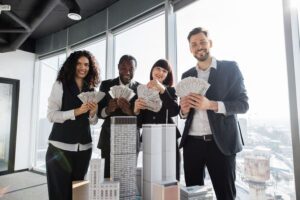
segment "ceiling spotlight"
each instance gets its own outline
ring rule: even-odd
[[[69,1],[68,8],[69,6],[69,10],[68,17],[73,20],[81,20],[80,9],[79,5],[77,4],[76,0],[72,1]]]
[[[71,11],[69,11],[68,16],[70,19],[78,21],[79,20],[81,20],[81,15],[79,13]]]
[[[0,3],[0,15],[2,11],[10,11],[11,10],[11,6],[6,4],[4,5]]]

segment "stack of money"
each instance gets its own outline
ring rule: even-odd
[[[162,105],[162,102],[160,98],[159,93],[158,91],[153,89],[149,89],[146,85],[139,85],[137,89],[137,93],[139,98],[142,98],[146,103],[148,111],[149,110],[154,111],[152,112],[157,112],[161,109]]]
[[[187,77],[179,82],[176,86],[175,88],[176,92],[176,95],[179,97],[183,97],[189,95],[189,93],[194,93],[202,95],[206,95],[205,94],[208,89],[210,85],[208,82],[200,78],[192,77]]]
[[[134,91],[127,87],[122,85],[117,85],[112,87],[111,86],[109,93],[112,98],[119,98],[121,97],[127,100],[128,101],[130,101],[135,95]]]
[[[83,92],[76,96],[84,103],[91,102],[98,103],[105,95],[105,93],[100,91],[99,92],[95,91],[92,91],[88,92]]]

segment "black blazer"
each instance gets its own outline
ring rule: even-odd
[[[168,116],[167,123],[174,124],[174,122],[171,117],[174,117],[178,115],[180,109],[177,102],[177,97],[175,94],[175,89],[172,87],[166,87],[166,89],[164,93],[159,95],[162,101],[162,106],[159,112],[154,112],[147,109],[145,110],[141,110],[139,115],[138,116],[138,127],[141,128],[143,123],[144,124],[165,124],[166,122],[167,113],[168,111]],[[177,127],[176,128],[176,136],[177,138],[181,137],[181,135]]]
[[[101,115],[102,109],[108,106],[108,103],[110,99],[112,99],[109,93],[108,93],[111,87],[116,85],[120,85],[119,78],[119,77],[116,78],[103,81],[100,86],[100,91],[105,92],[105,96],[98,104],[98,114],[97,114],[99,118],[104,119],[104,122],[103,122],[99,140],[97,147],[99,148],[108,147],[110,144],[110,117],[113,116],[125,116],[128,114],[124,113],[123,113],[121,109],[118,109],[110,115],[104,118]],[[133,90],[136,94],[137,92],[137,87],[140,83],[133,81],[130,82],[129,88]],[[137,95],[135,95],[130,101],[131,107],[133,108],[135,100],[137,99]]]
[[[205,96],[210,100],[217,101],[221,101],[224,103],[226,110],[226,115],[217,113],[213,111],[209,110],[207,112],[211,130],[212,130],[214,141],[222,153],[226,155],[232,155],[242,150],[243,140],[237,118],[236,114],[244,113],[249,109],[248,98],[241,73],[236,62],[228,61],[217,61],[217,68],[211,68],[211,69],[208,81],[211,84]],[[185,126],[180,146],[181,147],[185,146],[185,141],[192,123],[195,111],[193,108],[188,115]],[[182,79],[190,76],[193,77],[197,77],[197,71],[195,67],[189,70],[182,75]]]

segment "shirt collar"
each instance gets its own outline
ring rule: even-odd
[[[125,86],[126,87],[130,87],[132,83],[133,85],[134,81],[132,80],[127,84],[126,85],[124,84],[123,83],[120,78],[119,76],[119,85]]]
[[[210,71],[211,68],[217,69],[217,61],[215,57],[212,57],[212,60],[210,66],[205,70],[203,70],[199,69],[197,65],[196,64],[196,69],[198,72],[201,71],[203,72]]]

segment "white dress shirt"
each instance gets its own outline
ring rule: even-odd
[[[195,113],[193,119],[189,133],[189,135],[196,136],[211,135],[212,133],[209,122],[207,112],[208,111],[204,110],[195,109]],[[198,73],[198,78],[204,79],[205,81],[209,81],[208,80],[210,73],[211,68],[213,68],[217,69],[217,62],[215,58],[213,56],[211,64],[206,70],[203,70],[199,69],[196,65],[196,69]],[[218,109],[217,113],[220,113],[225,114],[226,112],[226,110],[223,102],[219,101],[218,102]]]
[[[67,120],[75,120],[75,118],[74,109],[66,111],[61,111],[62,104],[63,90],[63,86],[61,82],[57,81],[53,84],[53,85],[51,93],[48,99],[48,104],[47,117],[50,122],[55,123],[62,123],[66,121]],[[70,144],[57,141],[49,140],[49,143],[58,148],[63,150],[70,151],[83,151],[92,148],[92,143],[84,144],[76,143],[78,144]],[[90,124],[95,125],[98,121],[98,119],[96,113],[93,117],[89,117]]]

